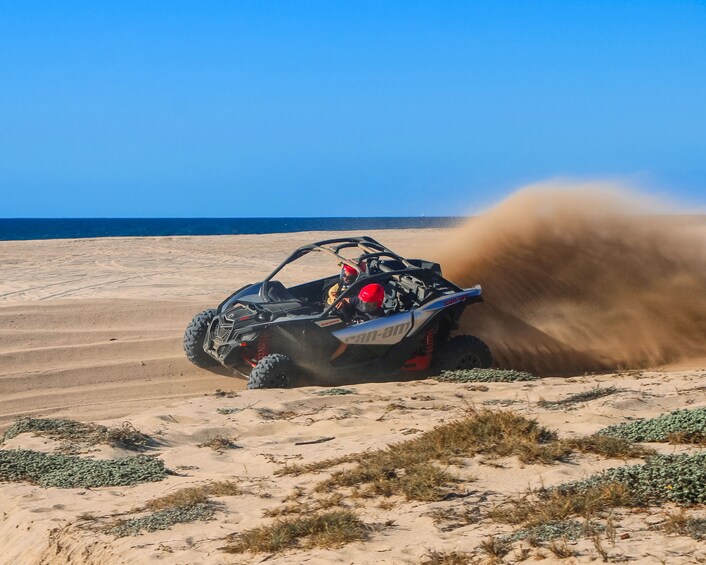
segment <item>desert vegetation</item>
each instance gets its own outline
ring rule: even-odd
[[[497,369],[493,368],[487,369],[473,368],[475,369],[467,369],[451,371],[444,371],[434,379],[443,382],[471,383],[476,382],[505,382],[528,381],[538,380],[539,377],[527,372],[504,369]]]
[[[125,422],[121,425],[116,427],[108,427],[92,423],[86,423],[68,419],[58,418],[20,418],[9,427],[3,435],[0,444],[23,433],[30,433],[62,442],[58,450],[62,452],[74,453],[83,448],[101,444],[105,444],[132,450],[142,450],[153,440],[138,430],[129,422]]]
[[[142,514],[128,518],[121,517],[101,527],[105,533],[118,537],[134,536],[142,533],[168,529],[177,524],[211,520],[220,507],[213,499],[215,497],[240,495],[242,491],[238,484],[232,481],[219,481],[197,486],[183,488],[169,494],[152,499],[142,507],[133,510],[131,514]],[[95,521],[96,517],[91,517],[91,522]]]
[[[233,553],[254,552],[275,552],[293,548],[311,548],[316,547],[331,548],[355,541],[362,541],[368,538],[370,527],[363,523],[355,512],[348,510],[334,510],[311,515],[301,515],[280,519],[271,524],[250,529],[229,537],[228,543],[224,548],[225,552]]]
[[[557,409],[570,408],[577,404],[583,403],[613,395],[622,391],[613,385],[608,387],[595,387],[585,391],[571,394],[561,399],[554,401],[541,400],[536,404],[542,408],[553,410]]]
[[[126,487],[168,479],[157,486],[141,486],[138,498],[131,489],[91,490],[69,518],[71,539],[110,539],[114,547],[170,547],[199,554],[201,543],[212,552],[232,553],[227,559],[247,560],[258,554],[275,563],[327,555],[336,560],[341,546],[352,560],[396,543],[400,534],[419,527],[419,543],[409,563],[469,564],[510,563],[536,559],[621,560],[638,541],[619,537],[627,530],[631,535],[678,536],[683,540],[703,541],[705,534],[706,456],[695,440],[679,447],[679,454],[659,455],[668,446],[644,446],[645,429],[662,428],[661,441],[673,441],[675,432],[698,433],[703,409],[683,410],[586,434],[578,424],[563,432],[561,421],[588,421],[585,408],[623,417],[622,405],[634,401],[623,382],[613,385],[591,376],[548,389],[571,392],[549,396],[555,404],[540,403],[537,386],[523,381],[442,382],[430,380],[387,385],[381,394],[373,385],[358,385],[353,389],[308,389],[277,401],[245,403],[233,408],[227,428],[218,429],[206,414],[220,422],[215,410],[226,407],[233,396],[227,393],[203,396],[198,412],[173,412],[138,422],[159,440],[134,441],[138,450],[154,449],[170,463],[171,473],[157,457],[101,459],[111,452],[97,446],[123,447],[107,435],[108,427],[58,419],[29,419],[8,429],[5,442],[46,450],[0,449],[0,480],[26,484],[23,488],[58,486],[65,488]],[[86,458],[54,451],[57,444],[68,450],[93,447],[102,452]],[[345,439],[350,430],[364,425],[367,449]],[[511,409],[484,403],[488,400],[506,400],[523,396]],[[262,453],[262,426],[276,430]],[[86,505],[89,496],[112,503],[103,507]],[[591,403],[610,396],[618,397],[617,403]],[[218,474],[216,463],[239,476]],[[605,468],[604,457],[614,467],[602,472],[581,472]],[[186,431],[179,428],[190,414],[193,419]],[[642,515],[650,516],[649,524],[639,524]],[[214,458],[198,448],[218,451]],[[543,476],[555,478],[544,488]],[[237,446],[230,432],[238,428]],[[374,433],[385,435],[377,442]]]
[[[706,408],[698,408],[696,409],[680,409],[654,418],[619,424],[608,427],[598,432],[602,435],[640,442],[660,442],[706,444]]]
[[[531,491],[491,511],[490,515],[495,519],[509,524],[521,524],[527,527],[536,527],[555,522],[560,522],[574,516],[590,519],[611,508],[659,505],[669,502],[686,505],[706,503],[706,451],[693,454],[671,455],[654,455],[643,464],[618,467],[594,475],[584,480],[564,484],[554,488]]]
[[[76,488],[111,486],[125,486],[148,482],[161,481],[167,476],[163,461],[157,458],[141,455],[116,459],[103,460],[60,454],[49,454],[37,451],[16,449],[14,450],[0,450],[0,481],[27,482],[45,487]]]

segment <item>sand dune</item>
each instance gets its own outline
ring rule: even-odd
[[[206,237],[125,238],[0,242],[0,429],[20,415],[59,415],[87,419],[128,416],[133,411],[220,388],[243,389],[246,382],[224,370],[217,374],[194,367],[185,359],[181,343],[184,329],[196,312],[216,305],[239,286],[262,279],[296,247],[315,240],[341,236],[339,232]],[[416,247],[439,230],[400,230],[371,234],[405,253],[413,254]],[[303,278],[329,274],[334,264],[306,263],[308,271],[295,273]]]

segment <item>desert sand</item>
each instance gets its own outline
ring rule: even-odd
[[[262,279],[297,246],[342,234],[338,233],[305,233],[252,236],[125,238],[0,242],[0,427],[20,416],[40,415],[95,419],[126,416],[141,409],[220,388],[243,389],[246,382],[227,373],[217,375],[194,368],[184,357],[181,342],[184,329],[196,312],[213,307],[242,285]],[[403,254],[416,250],[436,230],[404,230],[372,233]],[[326,263],[301,276],[325,276],[333,265]]]
[[[575,238],[590,235],[580,224],[586,207],[581,205],[562,226],[564,237],[546,239],[540,213],[521,225],[506,208],[491,240],[482,221],[458,230],[414,230],[382,231],[369,234],[404,255],[435,257],[462,284],[483,283],[489,302],[469,311],[465,325],[489,342],[501,366],[532,370],[544,379],[528,382],[465,384],[425,381],[355,384],[345,396],[322,396],[320,387],[247,392],[244,380],[222,371],[216,374],[189,365],[180,347],[184,328],[195,313],[216,304],[236,288],[260,279],[296,245],[341,234],[307,233],[257,236],[182,237],[0,242],[0,432],[19,417],[60,417],[115,426],[127,421],[154,440],[147,453],[159,457],[173,473],[163,481],[124,487],[64,489],[21,483],[1,483],[0,563],[421,563],[435,552],[460,552],[481,563],[493,557],[481,547],[485,540],[517,529],[487,518],[486,511],[529,488],[552,487],[627,462],[579,452],[554,464],[521,463],[517,457],[470,456],[452,470],[462,479],[443,501],[409,501],[400,496],[355,498],[346,490],[342,505],[355,510],[369,529],[368,539],[333,548],[291,549],[280,553],[226,554],[227,537],[276,520],[262,514],[316,499],[313,488],[333,473],[331,469],[294,476],[275,474],[284,467],[381,448],[416,436],[477,409],[509,410],[534,419],[565,437],[586,436],[608,425],[659,415],[678,408],[706,407],[703,295],[705,244],[703,221],[668,223],[668,228],[655,228],[652,221],[639,238],[625,237],[625,225],[609,221],[598,230],[609,242],[591,247],[589,268],[573,270],[550,252],[567,253]],[[704,542],[660,530],[669,507],[613,510],[612,530],[599,541],[610,559],[646,563],[703,563],[706,559]],[[147,501],[188,487],[228,480],[238,483],[241,494],[219,497],[214,519],[175,525],[165,530],[118,538],[103,531],[116,520],[134,517]],[[519,543],[501,561],[560,560],[550,549]],[[2,447],[53,452],[58,442],[26,433],[7,440]],[[610,395],[553,409],[542,403],[597,388],[617,387]],[[573,555],[565,562],[601,561],[597,544],[588,538],[568,542]],[[106,458],[133,454],[120,448],[101,446],[87,452],[91,457]],[[699,447],[661,443],[650,445],[661,453],[696,452]],[[660,289],[674,292],[673,300],[642,305]],[[219,436],[235,444],[217,449],[197,446]],[[616,237],[627,247],[627,256],[607,253]],[[548,269],[558,285],[548,289],[540,281]],[[637,266],[657,257],[643,279]],[[315,276],[330,272],[315,264],[306,275]],[[603,301],[601,292],[612,286],[614,294]],[[635,264],[625,260],[638,252]],[[624,303],[626,315],[615,312]]]

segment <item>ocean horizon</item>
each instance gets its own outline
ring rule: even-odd
[[[0,241],[121,237],[185,236],[287,233],[306,231],[339,231],[393,229],[446,228],[458,224],[464,217],[440,217],[329,217],[307,218],[0,218]]]

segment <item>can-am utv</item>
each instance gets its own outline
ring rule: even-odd
[[[322,384],[379,380],[416,372],[420,377],[444,370],[488,367],[493,363],[488,345],[476,337],[467,335],[450,336],[467,305],[483,300],[481,286],[463,289],[443,278],[439,264],[424,260],[403,258],[370,237],[350,237],[322,241],[300,247],[261,282],[248,285],[235,292],[216,308],[199,313],[187,327],[184,337],[184,349],[190,361],[204,369],[221,364],[248,378],[248,388],[286,387],[301,383]],[[356,280],[328,305],[328,290],[340,280],[338,274],[287,287],[275,278],[282,269],[310,253],[323,253],[332,257],[332,267],[347,265],[359,272]],[[344,315],[346,305],[365,285],[377,283],[384,287],[383,317],[361,322]]]

